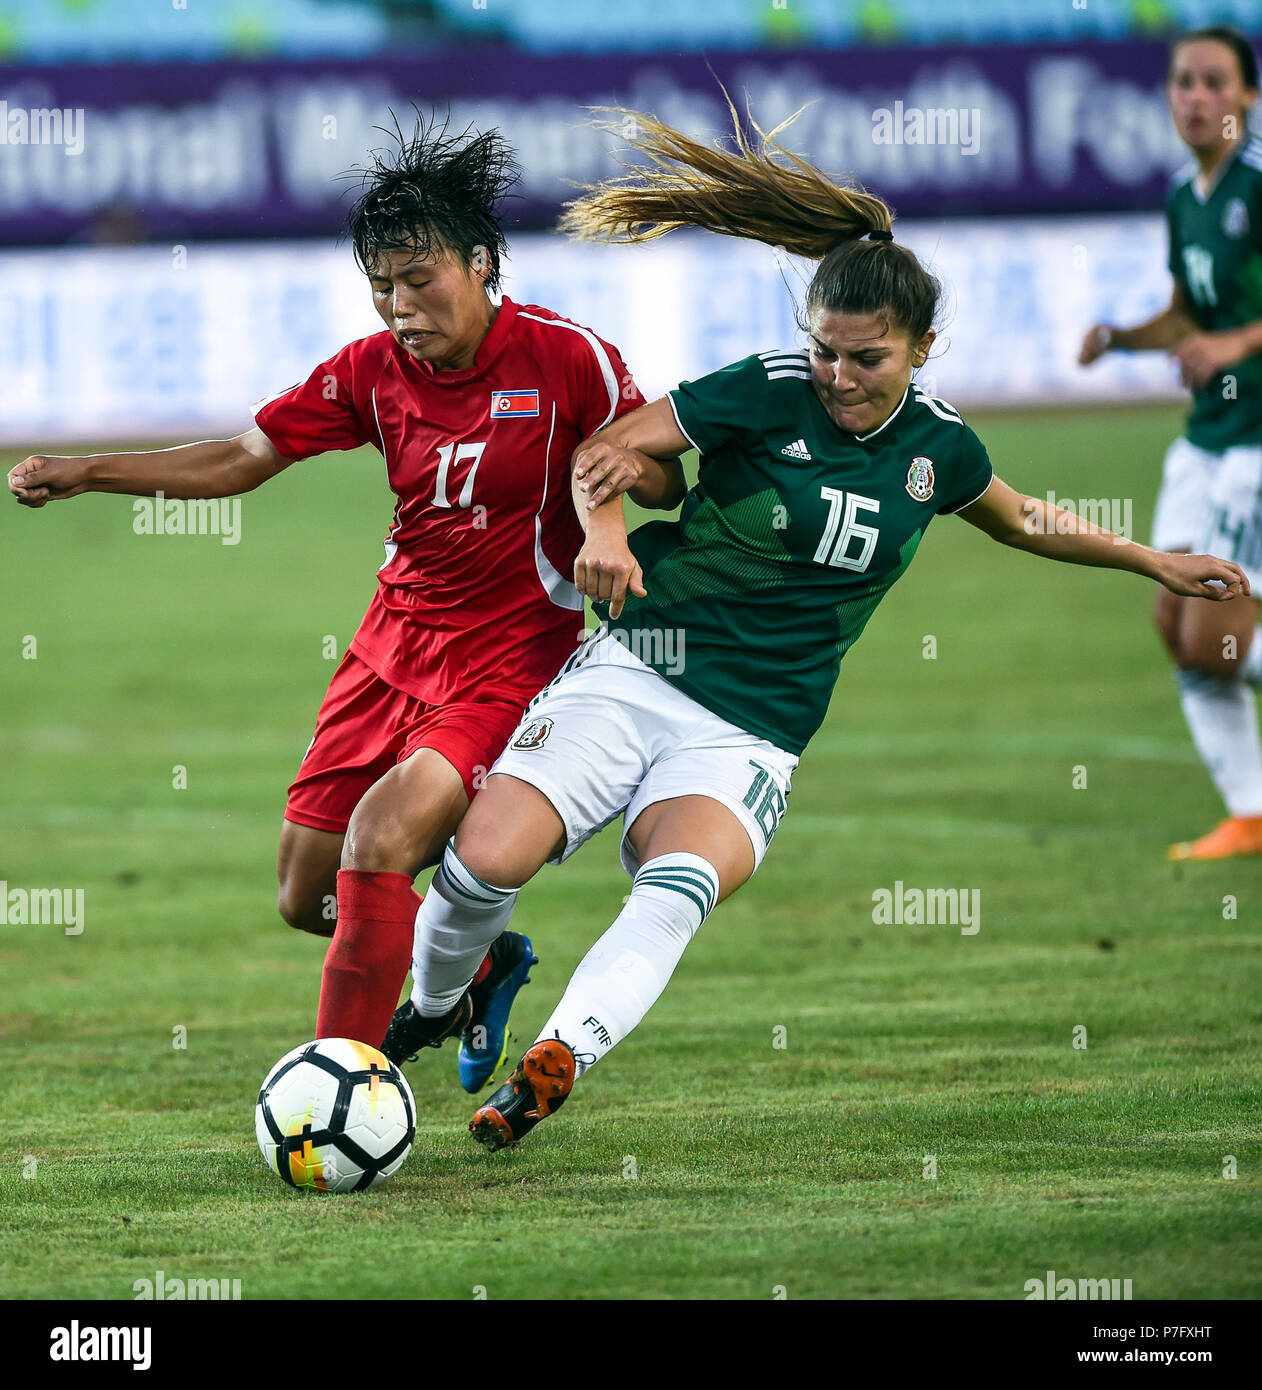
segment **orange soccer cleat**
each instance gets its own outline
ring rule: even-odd
[[[539,1040],[528,1049],[508,1079],[475,1114],[469,1128],[475,1139],[492,1152],[514,1144],[539,1122],[559,1109],[570,1093],[576,1076],[575,1056],[569,1046],[558,1038]]]
[[[1252,816],[1234,816],[1223,820],[1204,836],[1192,842],[1175,844],[1168,849],[1167,857],[1172,860],[1214,860],[1240,856],[1262,855],[1262,815]]]

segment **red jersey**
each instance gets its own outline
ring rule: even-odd
[[[486,683],[501,698],[528,700],[550,679],[576,644],[582,625],[582,598],[572,583],[573,563],[584,538],[571,498],[570,456],[579,442],[644,400],[616,350],[589,330],[538,306],[520,306],[505,297],[471,367],[440,371],[411,357],[387,330],[352,343],[315,369],[308,380],[257,406],[255,421],[282,456],[294,460],[371,443],[382,452],[397,501],[377,593],[350,648],[391,686],[424,701],[438,704]]]

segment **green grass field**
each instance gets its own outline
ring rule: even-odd
[[[7,503],[0,524],[1,877],[11,888],[82,887],[86,930],[0,926],[5,1001],[1,1026],[0,1296],[129,1299],[139,1278],[240,1278],[244,1297],[683,1298],[1022,1298],[1027,1278],[1131,1278],[1135,1298],[1248,1298],[1262,1294],[1260,863],[1170,867],[1165,845],[1209,828],[1220,807],[1186,735],[1171,678],[1149,621],[1150,586],[1132,576],[1054,566],[1001,548],[958,520],[941,519],[845,664],[828,722],[804,757],[787,818],[757,879],[709,920],[647,1022],[581,1083],[566,1110],[514,1151],[490,1156],[471,1142],[452,1047],[409,1067],[420,1113],[417,1141],[404,1171],[380,1193],[340,1198],[292,1192],[263,1169],[251,1128],[256,1086],[275,1058],[311,1035],[324,943],[286,929],[274,911],[274,855],[285,793],[334,665],[321,654],[326,633],[343,649],[370,597],[390,508],[379,456],[368,451],[301,464],[243,502],[244,540],[133,536],[130,499],[86,497],[32,514]],[[1006,480],[1036,495],[1132,497],[1142,537],[1177,413],[1162,409],[974,418]],[[612,830],[524,891],[517,919],[543,956],[514,1016],[517,1036],[534,1036],[585,949],[615,916],[626,888]],[[895,884],[981,890],[981,930],[873,924],[873,892]]]

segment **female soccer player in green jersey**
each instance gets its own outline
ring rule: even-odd
[[[1256,585],[1262,582],[1262,141],[1250,136],[1246,122],[1259,97],[1257,60],[1247,40],[1233,29],[1213,28],[1183,36],[1172,47],[1166,91],[1176,130],[1193,155],[1193,162],[1173,179],[1166,204],[1173,296],[1168,309],[1130,330],[1099,324],[1088,331],[1079,359],[1085,366],[1110,350],[1167,350],[1179,361],[1184,381],[1194,392],[1186,433],[1168,449],[1153,523],[1152,544],[1163,551],[1211,550],[1234,559]],[[1229,816],[1197,841],[1170,847],[1171,858],[1213,859],[1262,853],[1262,752],[1253,687],[1262,684],[1262,651],[1256,599],[1213,606],[1185,603],[1170,593],[1158,591],[1155,620],[1177,669],[1181,703],[1196,747],[1225,803]]]
[[[1239,568],[1211,557],[1165,554],[1135,545],[1018,493],[993,476],[986,450],[956,411],[910,381],[931,347],[939,287],[910,250],[892,241],[890,211],[878,198],[838,186],[766,137],[756,149],[738,132],[734,151],[699,145],[649,117],[635,116],[636,145],[655,162],[641,180],[600,186],[571,206],[564,226],[582,237],[640,240],[686,225],[759,240],[820,261],[805,298],[810,351],[771,351],[747,358],[627,414],[575,451],[575,472],[591,498],[574,579],[605,619],[531,705],[450,843],[417,916],[412,995],[396,1014],[384,1049],[396,1061],[462,1027],[470,981],[490,942],[507,926],[519,890],[545,863],[565,860],[596,831],[624,813],[621,859],[634,883],[621,913],[583,960],[536,1043],[473,1119],[473,1134],[491,1150],[515,1141],[564,1101],[575,1078],[630,1032],[656,1000],[705,916],[753,875],[784,813],[797,760],[824,717],[842,657],[911,558],[935,514],[958,514],[1002,543],[1058,560],[1129,570],[1161,581],[1177,594],[1221,600],[1249,589]],[[618,499],[604,500],[606,479],[635,467],[638,454],[665,460],[692,446],[700,453],[700,476],[677,521],[649,523],[627,540]]]

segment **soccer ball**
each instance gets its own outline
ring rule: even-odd
[[[359,1191],[381,1185],[404,1164],[415,1136],[415,1104],[403,1073],[374,1047],[348,1039],[320,1039],[295,1048],[276,1063],[262,1083],[255,1110],[256,1134],[266,1165],[290,1186],[328,1191]]]

